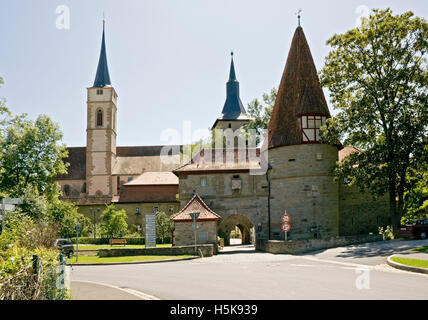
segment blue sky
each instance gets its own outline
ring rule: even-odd
[[[118,145],[150,145],[165,144],[160,139],[162,130],[170,128],[182,131],[182,121],[192,121],[192,130],[210,127],[221,112],[225,99],[231,49],[235,54],[235,65],[244,105],[279,84],[293,34],[297,24],[295,13],[300,7],[303,11],[301,21],[318,70],[322,68],[324,60],[329,50],[325,43],[334,33],[342,33],[354,27],[359,15],[367,8],[391,8],[396,14],[409,10],[424,18],[428,17],[428,3],[422,0],[390,1],[373,0],[319,1],[252,0],[121,0],[102,1],[64,0],[0,0],[0,7],[0,74],[6,82],[0,90],[0,97],[5,97],[9,108],[15,113],[28,113],[32,119],[43,112],[59,124],[64,134],[64,142],[69,146],[84,146],[86,142],[86,88],[93,84],[100,50],[103,11],[106,19],[106,37],[107,55],[112,83],[118,94]],[[70,30],[56,29],[56,7],[64,4],[70,8]]]

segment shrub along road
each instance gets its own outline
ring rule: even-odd
[[[428,275],[412,273],[395,269],[385,263],[387,256],[407,249],[428,245],[428,239],[418,241],[391,241],[336,248],[299,256],[285,255],[277,255],[254,251],[252,246],[239,246],[226,248],[225,252],[213,257],[194,260],[138,265],[92,266],[75,266],[71,272],[71,280],[93,281],[135,290],[164,299],[428,299]]]

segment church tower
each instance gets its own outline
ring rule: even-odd
[[[289,239],[318,238],[338,235],[339,198],[338,191],[338,184],[333,181],[332,170],[338,158],[338,146],[320,143],[319,129],[331,116],[319,80],[314,62],[302,28],[299,24],[294,35],[268,127],[268,139],[264,141],[268,150],[268,161],[271,167],[269,175],[271,187],[270,209],[271,229],[272,238],[283,238],[284,234],[281,230],[281,216],[286,210],[290,217],[291,230],[288,234]]]
[[[227,95],[225,103],[223,108],[222,113],[219,118],[217,118],[211,129],[222,129],[224,130],[229,128],[235,131],[240,128],[245,124],[249,122],[250,118],[247,116],[246,111],[244,107],[240,98],[239,87],[239,83],[236,76],[233,58],[233,52],[231,52],[231,61],[229,79],[226,85],[227,91]]]
[[[98,66],[95,79],[93,86],[87,89],[87,132],[86,155],[86,181],[87,185],[86,189],[88,197],[92,198],[96,196],[95,202],[109,202],[117,189],[116,181],[112,176],[112,171],[116,157],[116,123],[117,101],[117,95],[115,90],[111,85],[107,62],[105,40],[105,23],[103,20],[103,28],[101,49]]]

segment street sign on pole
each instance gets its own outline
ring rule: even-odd
[[[2,227],[1,232],[3,232],[4,228],[4,223],[6,211],[12,211],[15,209],[14,205],[18,205],[23,203],[23,199],[21,198],[3,198],[2,201],[1,209],[2,213]]]
[[[23,199],[21,198],[4,198],[3,200],[3,204],[9,204],[18,205],[23,203]]]
[[[194,213],[190,213],[190,215],[193,221],[194,238],[195,250],[195,256],[197,256],[197,239],[196,241],[197,233],[197,228],[198,228],[197,224],[197,220],[200,214],[200,212],[192,212]]]
[[[281,218],[281,221],[285,223],[288,223],[290,219],[289,215],[286,213],[284,213]]]
[[[76,232],[76,262],[78,262],[78,253],[79,255],[78,246],[78,238],[80,225],[79,224],[79,220],[77,217]]]
[[[289,224],[287,223],[283,223],[285,224],[282,224],[281,228],[284,232],[288,232],[290,229],[291,228]]]

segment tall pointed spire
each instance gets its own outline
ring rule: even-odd
[[[272,148],[285,145],[294,145],[302,143],[302,137],[299,120],[299,115],[306,114],[326,116],[331,118],[324,95],[320,85],[316,68],[306,39],[302,28],[298,26],[295,32],[279,88],[277,96],[268,127],[268,148]]]
[[[236,119],[242,114],[247,114],[240,98],[239,89],[239,83],[236,77],[233,58],[233,52],[231,52],[231,63],[230,70],[229,79],[226,85],[227,89],[227,94],[226,101],[223,108],[222,112],[223,116],[222,119]]]
[[[100,56],[98,66],[94,83],[93,87],[104,87],[110,85],[111,85],[111,83],[108,69],[106,53],[105,38],[105,21],[103,18],[103,27],[102,40]]]

